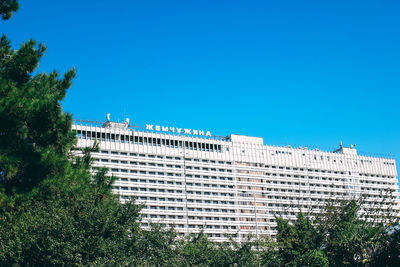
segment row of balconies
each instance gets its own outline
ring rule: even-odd
[[[331,181],[327,180],[329,181],[325,181],[325,184],[330,184],[338,181]],[[387,187],[387,185],[375,185],[378,187]],[[176,172],[176,171],[172,173],[180,173],[178,174],[182,175],[182,171]],[[248,182],[244,184],[246,184],[251,185],[255,183],[249,182]],[[391,188],[396,188],[396,185],[394,184],[392,184]],[[148,168],[136,168],[139,169],[143,169],[148,170]],[[324,183],[324,181],[322,180],[318,180],[319,182]],[[303,178],[301,179],[307,179],[309,182],[311,179]],[[152,177],[152,175],[147,175],[147,177]],[[144,176],[144,174],[140,174],[139,176]],[[296,179],[292,179],[290,180],[296,181]],[[315,182],[317,180],[313,179],[312,179]],[[126,173],[122,174],[125,175],[126,175]],[[167,177],[171,177],[169,176],[167,175]],[[285,179],[286,181],[287,183],[287,179]],[[244,182],[240,182],[241,184]],[[157,176],[159,176],[158,174]],[[278,180],[277,178],[276,180]],[[118,173],[117,174],[118,176]],[[298,179],[297,180],[298,182]]]
[[[294,172],[298,172],[299,170],[303,169],[303,171],[310,172],[312,172],[306,168],[302,168],[297,167],[293,168],[293,169],[297,169],[298,170],[293,170]],[[327,173],[331,172],[331,174],[334,174],[335,171],[322,170],[318,170],[318,172]],[[250,167],[249,165],[249,168],[257,170],[262,169],[270,169],[272,168],[264,167],[266,168],[254,167]],[[344,171],[343,171],[340,171],[339,175],[343,175],[342,174],[341,172],[343,172],[344,175]],[[290,171],[292,171],[292,167],[291,169],[290,167]],[[286,171],[288,171],[287,168],[286,169],[285,167]],[[216,165],[216,164],[217,163],[213,164]],[[115,156],[117,155],[112,155]],[[211,163],[210,165],[212,165]]]
[[[194,165],[199,166],[214,166],[218,164],[216,164],[208,164],[210,163],[203,164],[203,162],[198,162],[198,163]],[[253,170],[260,170],[260,168],[258,167],[239,167],[240,169]],[[298,174],[299,172],[299,170],[289,170],[290,173],[294,174]],[[284,170],[276,169],[277,170],[276,173],[281,173],[279,172],[287,173],[288,170]],[[154,158],[150,159],[149,159],[146,161],[153,162],[154,162]],[[346,172],[343,172],[343,174],[340,173],[336,174],[340,177]],[[330,175],[335,176],[335,173],[328,173],[328,177]],[[224,166],[226,164],[219,164],[220,165]],[[108,154],[106,158],[110,158]],[[177,162],[181,163],[181,159]],[[308,173],[311,171],[305,171]],[[111,155],[114,156],[118,156],[116,155]],[[138,158],[141,159],[145,159],[143,158]],[[162,161],[160,162],[164,162],[166,161]],[[123,159],[125,158],[123,157],[122,157]],[[268,169],[267,167],[266,169]],[[325,173],[327,173],[326,171]]]

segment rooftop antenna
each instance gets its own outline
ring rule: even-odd
[[[343,144],[342,145],[342,141],[340,141],[340,148],[342,148]]]

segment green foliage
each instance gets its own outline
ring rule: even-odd
[[[303,213],[299,213],[296,221],[292,224],[281,218],[277,218],[278,226],[277,244],[279,253],[279,259],[283,265],[294,266],[363,266],[371,261],[371,251],[383,251],[391,246],[383,246],[387,243],[388,237],[384,232],[383,224],[365,220],[360,218],[359,213],[361,206],[360,202],[355,200],[350,201],[333,201],[325,206],[324,212],[311,216],[305,216]],[[393,248],[397,242],[392,242]],[[382,255],[380,259],[385,258]]]
[[[100,263],[126,263],[127,256],[124,252],[129,228],[137,218],[137,212],[132,205],[110,205],[106,201],[93,207],[94,201],[88,203],[86,198],[67,205],[63,201],[35,202],[33,207],[21,207],[18,213],[11,213],[1,224],[0,238],[1,242],[0,262],[5,265],[31,265],[35,266],[60,265],[89,265],[95,262]]]
[[[19,8],[18,0],[0,0],[0,15],[3,20],[7,20],[11,18],[13,12],[17,12]]]
[[[166,229],[159,224],[152,224],[149,230],[140,229],[133,235],[131,240],[128,241],[129,247],[129,254],[135,258],[132,259],[136,265],[167,266],[176,266],[178,263],[176,256],[176,232],[172,229]]]
[[[338,203],[333,203],[326,206],[325,211],[321,216],[317,217],[316,221],[325,237],[325,252],[332,266],[360,266],[369,261],[371,250],[375,249],[380,241],[380,235],[383,230],[383,225],[360,219],[359,214],[361,204],[355,200],[351,201],[342,201]]]
[[[45,47],[41,44],[37,45],[32,39],[25,43],[17,50],[12,49],[10,43],[4,35],[0,41],[0,122],[0,178],[2,182],[0,186],[0,207],[5,207],[5,202],[9,202],[12,207],[14,201],[31,193],[44,179],[64,175],[68,164],[68,153],[77,139],[71,130],[72,118],[70,114],[63,113],[60,102],[65,96],[75,74],[75,70],[70,70],[65,74],[63,79],[59,79],[57,72],[32,75],[45,51]]]
[[[229,254],[231,254],[231,261],[225,266],[230,266],[234,265],[241,266],[260,266],[261,259],[260,254],[261,249],[266,248],[272,244],[267,241],[263,239],[257,240],[252,239],[252,237],[248,237],[248,239],[241,242],[236,242],[231,239],[230,246],[232,249]]]
[[[129,254],[125,253],[128,247],[128,241],[131,233],[139,232],[139,215],[140,207],[132,201],[123,205],[119,203],[118,196],[112,194],[108,186],[114,178],[106,177],[102,171],[97,173],[93,180],[84,158],[91,159],[86,154],[82,159],[78,158],[70,165],[62,179],[54,179],[42,183],[40,188],[41,196],[28,200],[8,211],[2,213],[0,223],[0,265],[32,265],[36,266],[61,265],[125,264],[130,262]]]
[[[132,240],[132,236],[138,232],[140,220],[139,215],[140,207],[132,201],[123,205],[118,200],[118,196],[112,194],[111,189],[115,178],[107,175],[107,169],[100,169],[94,175],[91,171],[92,160],[90,153],[98,149],[98,144],[83,151],[72,150],[76,141],[76,135],[71,131],[72,115],[63,112],[60,103],[64,98],[75,74],[75,70],[70,70],[61,79],[56,71],[49,74],[43,73],[33,74],[45,52],[46,48],[31,39],[16,50],[12,48],[9,40],[4,35],[0,41],[0,122],[0,199],[0,266],[27,265],[41,266],[56,265],[118,265],[132,263],[132,255],[126,253]]]
[[[389,225],[382,234],[381,238],[382,242],[380,242],[378,247],[375,250],[372,257],[370,266],[400,266],[400,230],[399,221],[394,225]]]
[[[296,266],[312,259],[314,254],[319,252],[323,243],[323,235],[302,212],[300,212],[295,223],[291,225],[285,220],[281,218],[277,218],[277,224],[278,230],[277,241],[279,245],[279,254],[284,264],[291,266]],[[316,252],[312,254],[308,254],[314,251]]]
[[[193,235],[188,238],[182,242],[180,249],[181,256],[184,260],[186,266],[216,266],[215,262],[219,257],[218,253],[216,244],[209,241],[208,237],[205,234],[201,233],[199,234]]]
[[[301,263],[302,266],[317,267],[325,267],[329,266],[329,261],[327,257],[324,254],[322,250],[310,250],[304,255],[303,255]]]

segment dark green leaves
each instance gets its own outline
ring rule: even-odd
[[[0,13],[1,17],[3,20],[7,20],[11,18],[13,12],[14,12],[18,11],[19,7],[18,1],[16,0],[0,0]]]
[[[2,36],[0,44],[0,117],[0,172],[3,182],[0,186],[6,195],[17,197],[21,194],[29,194],[42,181],[52,176],[60,174],[65,170],[66,158],[67,153],[75,143],[76,138],[71,129],[72,119],[71,115],[63,112],[60,103],[65,96],[75,74],[74,70],[68,71],[61,80],[56,71],[49,74],[42,73],[32,76],[32,72],[36,69],[45,50],[43,45],[38,45],[32,40],[25,43],[17,50],[13,50],[7,38]]]

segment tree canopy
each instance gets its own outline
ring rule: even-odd
[[[3,20],[7,20],[11,18],[13,13],[14,12],[18,11],[19,7],[19,5],[18,0],[1,0],[0,3],[0,15]]]

